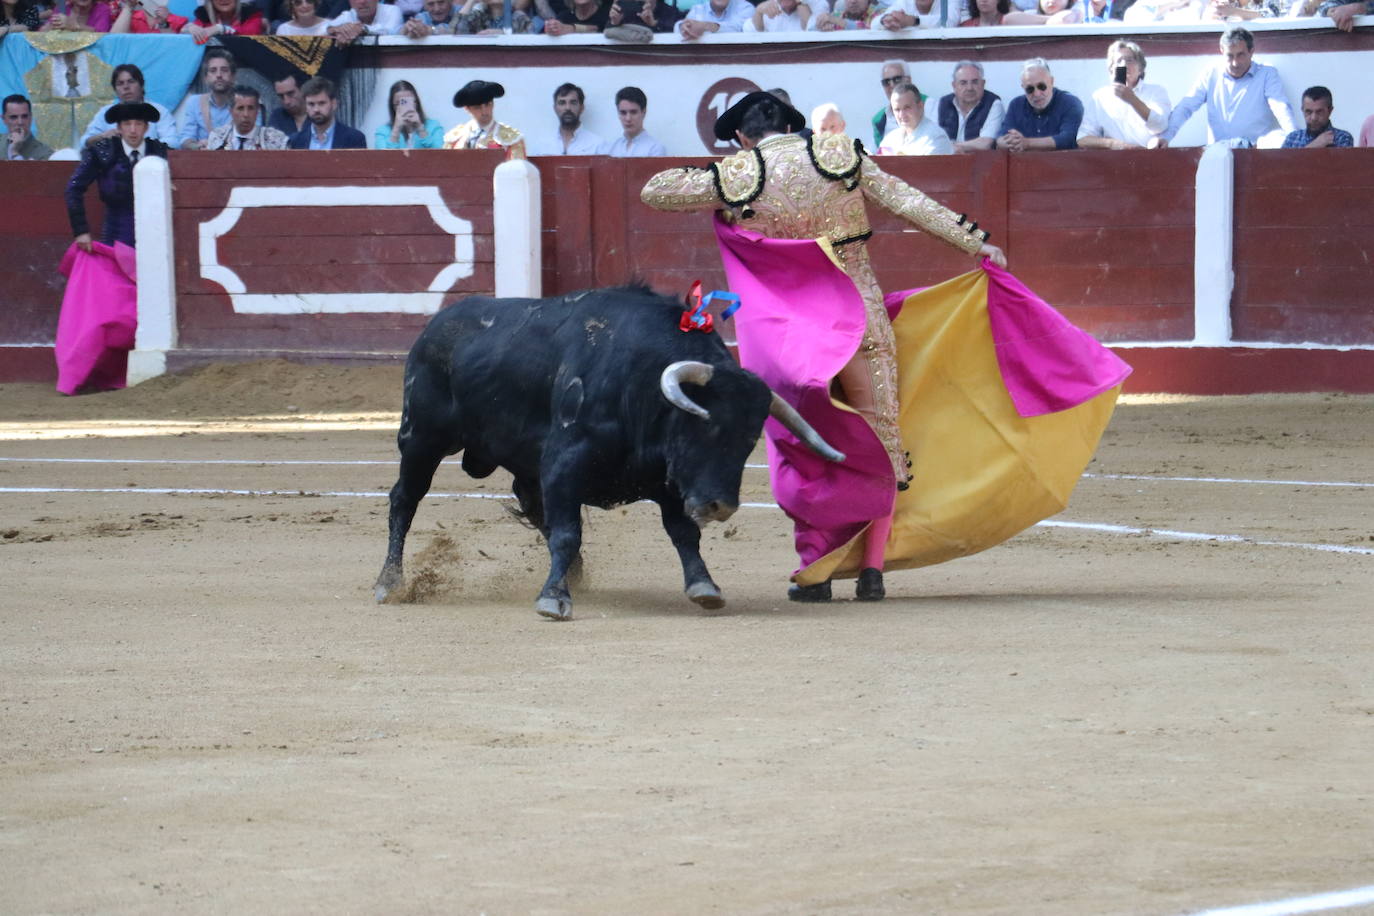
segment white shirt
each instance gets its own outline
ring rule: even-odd
[[[306,28],[295,25],[293,21],[289,20],[281,23],[276,30],[276,35],[289,36],[322,36],[327,33],[327,29],[331,24],[331,20],[322,20],[314,26]]]
[[[789,13],[780,12],[776,15],[771,17],[766,15],[762,16],[763,28],[763,33],[788,32],[798,32],[806,30],[801,17],[801,12],[799,8]],[[755,28],[754,22],[752,17],[743,23],[742,31],[749,33],[756,33],[760,30]],[[825,7],[825,0],[816,0],[818,6]]]
[[[1111,84],[1095,90],[1085,106],[1078,137],[1104,137],[1142,147],[1167,127],[1172,108],[1167,92],[1163,87],[1141,82],[1134,89],[1135,94],[1150,110],[1149,119],[1142,119],[1132,106],[1117,97]]]
[[[559,155],[599,155],[605,152],[607,145],[604,140],[584,127],[579,127],[565,149],[561,131],[557,132],[545,142],[532,149],[530,154],[538,156]]]
[[[958,120],[956,135],[956,140],[963,142],[973,139],[988,138],[995,138],[1001,135],[1001,126],[1005,116],[1005,106],[1000,98],[993,101],[988,111],[987,116],[977,137],[966,137],[966,126],[967,120],[972,111],[966,114],[959,107],[957,100],[953,103]]]
[[[665,146],[646,132],[642,131],[631,140],[627,140],[623,135],[612,142],[606,151],[606,155],[619,158],[668,156]]]
[[[403,24],[403,13],[395,5],[379,3],[372,23],[366,27],[366,33],[376,35],[394,35],[399,33]],[[350,8],[328,22],[330,26],[339,26],[359,22],[356,12]]]
[[[695,5],[689,10],[684,20],[695,20],[718,24],[720,32],[739,32],[743,30],[743,24],[753,16],[754,6],[747,0],[730,0],[723,14],[717,14],[712,8],[709,2],[702,2]],[[680,34],[681,22],[675,26],[675,30]]]
[[[887,155],[940,155],[951,154],[955,152],[952,142],[941,128],[928,117],[924,117],[909,135],[904,127],[899,126],[885,135],[877,153]]]
[[[121,142],[126,156],[132,161],[133,159],[133,153],[137,152],[140,162],[147,154],[146,134],[145,139],[137,148],[131,147],[121,138]]]
[[[159,131],[159,124],[169,136],[166,140],[171,145],[175,145],[175,120],[171,112],[164,105],[145,99],[145,101],[159,111],[160,118],[159,122],[149,122],[145,138],[164,140]],[[105,122],[105,113],[119,101],[115,101],[101,107],[92,119],[81,138],[80,145],[84,146],[90,139],[116,126]]]

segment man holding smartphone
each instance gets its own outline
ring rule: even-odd
[[[1077,139],[1080,148],[1114,149],[1144,148],[1167,127],[1172,107],[1164,87],[1145,83],[1146,58],[1142,49],[1134,42],[1117,40],[1108,48],[1107,69],[1112,81],[1095,91],[1086,104]]]

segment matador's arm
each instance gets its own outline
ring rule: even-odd
[[[641,191],[641,201],[655,209],[680,211],[717,208],[724,206],[714,168],[681,167],[666,170],[653,175]]]
[[[865,155],[860,168],[860,184],[863,194],[895,214],[907,220],[929,234],[969,254],[977,254],[988,238],[988,233],[977,228],[977,223],[964,216],[955,213],[899,179],[883,171]]]

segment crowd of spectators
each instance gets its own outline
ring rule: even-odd
[[[188,34],[202,42],[219,35],[331,36],[345,45],[364,36],[403,35],[419,40],[433,35],[602,34],[613,40],[643,42],[662,32],[690,41],[711,33],[882,30],[894,31],[924,26],[979,27],[1092,24],[1119,21],[1131,25],[1328,17],[1334,26],[1349,32],[1357,15],[1374,15],[1374,0],[1007,0],[387,0],[203,0],[190,18],[169,13],[165,0],[0,0],[0,37],[9,32],[45,30]]]

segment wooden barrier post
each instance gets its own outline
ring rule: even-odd
[[[167,352],[175,348],[177,341],[176,301],[170,173],[167,160],[149,155],[140,162],[134,172],[137,290],[137,323],[135,347],[128,357],[127,383],[133,385],[165,373]]]
[[[1196,346],[1228,346],[1232,338],[1231,303],[1234,284],[1233,260],[1234,222],[1234,158],[1232,149],[1223,142],[1206,147],[1198,163],[1195,182],[1194,338],[1192,344]]]
[[[538,298],[541,294],[541,219],[540,178],[538,170],[526,160],[510,160],[497,166],[493,173],[494,289],[495,297]]]

